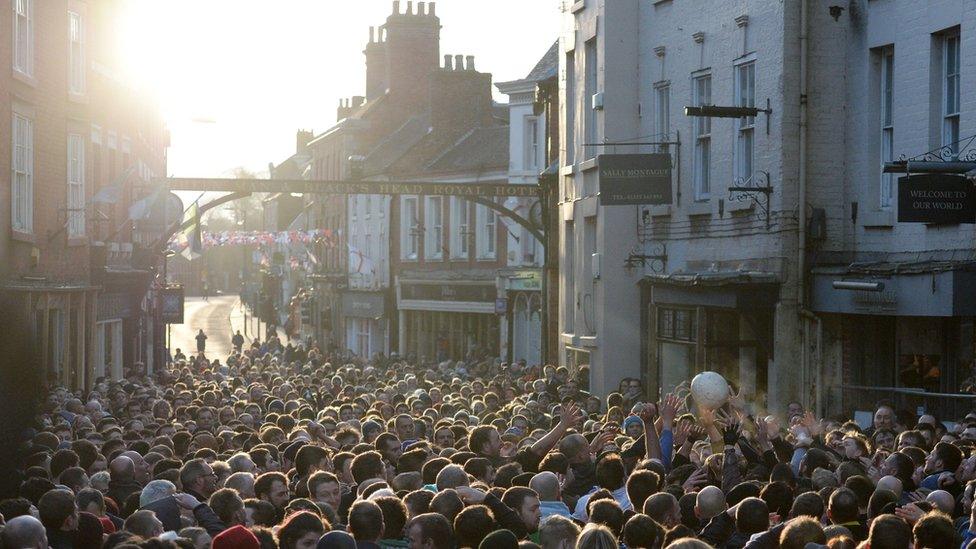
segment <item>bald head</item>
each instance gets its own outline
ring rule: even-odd
[[[935,506],[939,510],[947,515],[952,516],[955,510],[955,501],[952,495],[948,492],[944,490],[934,490],[927,495],[926,500]]]
[[[37,519],[30,515],[22,515],[9,520],[0,534],[0,545],[6,547],[46,549],[48,546],[48,542],[45,529],[42,523]]]
[[[120,455],[128,458],[132,461],[134,469],[134,476],[137,481],[144,484],[150,480],[150,468],[148,463],[140,453],[130,450],[121,453]]]
[[[553,473],[549,471],[545,471],[534,475],[530,480],[529,487],[537,492],[539,497],[540,501],[558,501],[560,498],[560,489],[558,477]]]
[[[706,521],[723,512],[727,509],[727,505],[725,496],[721,489],[715,486],[707,486],[697,494],[695,510],[700,521]]]
[[[897,498],[901,498],[903,490],[903,484],[899,478],[889,475],[881,478],[877,483],[876,490],[880,490],[882,489],[889,490],[894,493]]]
[[[237,472],[229,476],[224,483],[224,487],[235,489],[243,499],[252,498],[256,497],[254,488],[255,482],[255,478],[253,474],[246,472]]]
[[[469,486],[469,480],[467,474],[460,465],[453,464],[445,467],[436,475],[436,485],[439,492],[449,488],[455,488],[459,486]]]
[[[134,479],[135,469],[133,461],[128,457],[120,455],[111,461],[109,468],[111,479],[117,481],[130,481]]]

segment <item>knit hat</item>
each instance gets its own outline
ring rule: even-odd
[[[357,544],[354,538],[346,532],[338,530],[334,530],[327,533],[320,538],[315,549],[357,549]]]
[[[242,525],[236,525],[223,531],[212,539],[212,549],[260,549],[260,543],[254,534]]]
[[[496,530],[485,537],[479,545],[479,549],[518,549],[519,543],[515,535],[510,530]]]
[[[640,424],[643,428],[643,421],[637,416],[632,415],[626,417],[623,422],[623,427],[625,432],[629,426],[633,424]]]

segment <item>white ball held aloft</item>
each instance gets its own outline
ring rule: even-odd
[[[717,409],[726,403],[729,397],[729,385],[722,375],[716,372],[710,371],[705,371],[695,376],[691,382],[691,393],[696,403],[707,409]]]

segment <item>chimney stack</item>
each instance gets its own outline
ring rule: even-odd
[[[464,56],[459,54],[454,56],[454,62],[455,70],[464,70]]]
[[[423,1],[419,1],[417,5],[417,15],[425,15],[425,2]]]
[[[309,142],[314,138],[314,132],[311,130],[298,130],[296,133],[296,152],[301,153],[307,150]]]
[[[455,139],[471,129],[491,124],[492,114],[492,95],[491,74],[477,72],[474,68],[473,56],[467,56],[467,67],[464,55],[445,55],[445,70],[435,71],[430,74],[428,104],[431,115],[431,125],[436,133],[446,140]],[[453,58],[453,71],[449,68]]]
[[[446,70],[453,70],[452,67],[452,55],[450,54],[445,54],[444,57],[444,64],[443,69]]]
[[[435,16],[435,2],[431,1],[428,6],[427,13],[428,16]]]
[[[475,69],[474,57],[473,55],[469,55],[467,56],[466,57],[466,62],[465,69],[469,71],[474,71]]]
[[[413,13],[413,1],[411,0],[407,0],[406,9],[405,15],[412,15]]]
[[[419,1],[415,13],[413,0],[408,0],[405,13],[395,13],[389,16],[383,26],[385,30],[385,40],[382,44],[385,51],[386,81],[383,89],[388,92],[391,98],[407,112],[417,112],[426,108],[427,100],[428,77],[431,72],[440,68],[440,20],[431,14],[432,3],[424,2],[422,9]]]
[[[367,42],[371,44],[374,43],[374,37],[375,27],[371,26],[369,28],[369,42]]]

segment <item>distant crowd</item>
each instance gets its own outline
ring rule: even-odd
[[[847,418],[820,418],[793,402],[782,415],[763,415],[734,393],[716,410],[699,407],[684,385],[659,399],[649,399],[639,380],[623,379],[618,391],[601,398],[586,392],[587,371],[486,360],[425,364],[391,357],[369,363],[344,361],[323,353],[311,342],[284,345],[274,338],[263,342],[234,341],[235,353],[217,360],[175,353],[170,367],[149,377],[135,366],[124,380],[99,379],[88,392],[52,386],[35,424],[20,443],[19,492],[0,500],[0,548],[233,548],[590,549],[643,548],[850,549],[967,548],[976,536],[976,521],[972,520],[976,482],[976,412],[946,423],[931,415],[915,416],[881,403],[867,430]]]

